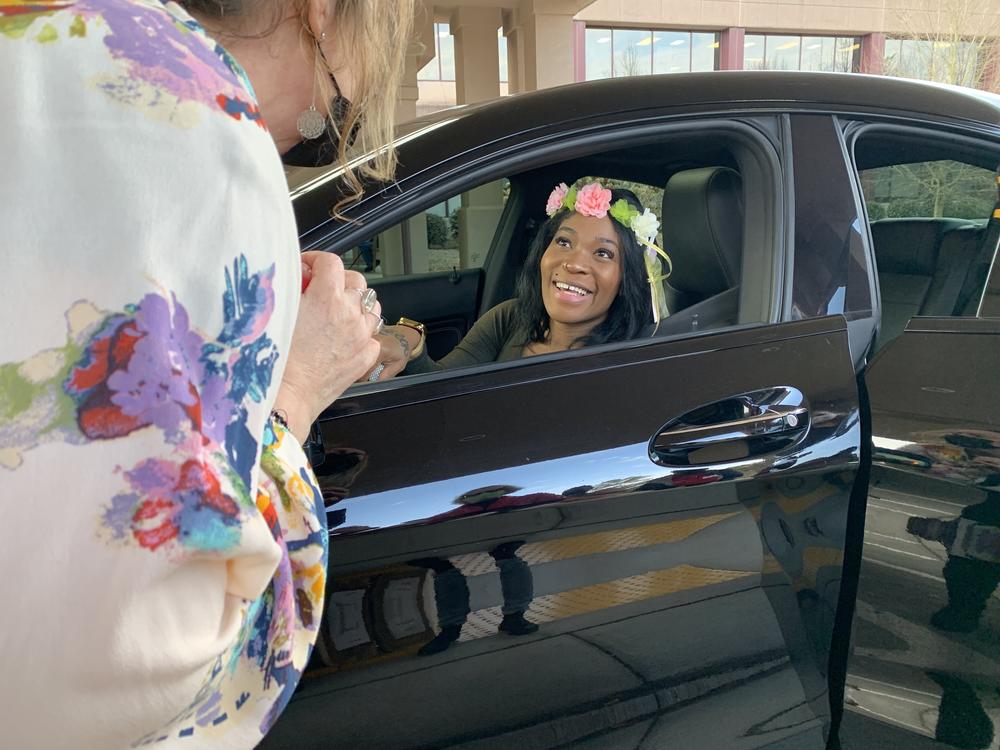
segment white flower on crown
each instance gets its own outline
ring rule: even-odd
[[[655,214],[649,208],[645,208],[642,214],[635,215],[631,220],[630,227],[641,243],[647,245],[653,243],[659,230],[660,223]]]

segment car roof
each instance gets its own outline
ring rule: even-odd
[[[766,104],[820,105],[824,108],[858,108],[889,111],[917,112],[936,117],[1000,124],[1000,96],[985,91],[934,82],[885,76],[848,73],[765,71],[716,71],[699,73],[649,75],[588,81],[502,97],[478,105],[452,107],[412,121],[403,125],[403,133],[445,119],[476,118],[488,132],[503,127],[505,110],[517,108],[520,128],[567,117],[562,108],[571,102],[573,114],[619,111],[676,105],[734,105],[743,103],[756,107]]]
[[[922,81],[863,74],[760,71],[720,71],[714,72],[644,76],[589,81],[509,96],[476,105],[452,107],[399,125],[395,139],[401,155],[396,184],[467,152],[546,131],[555,132],[573,122],[612,117],[624,119],[648,111],[705,113],[771,110],[836,112],[875,115],[991,128],[1000,125],[1000,96],[977,90]],[[335,166],[313,169],[294,169],[288,171],[289,187],[301,228],[305,233],[329,216],[329,207],[336,199],[341,167]],[[355,164],[365,163],[367,155],[356,156]]]

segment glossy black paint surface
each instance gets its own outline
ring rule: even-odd
[[[323,665],[306,679],[265,747],[512,747],[553,747],[587,740],[601,747],[632,746],[643,737],[651,748],[683,739],[702,747],[761,747],[783,740],[798,748],[822,747],[829,716],[825,675],[839,586],[843,522],[859,457],[857,401],[842,319],[828,318],[755,330],[750,344],[733,332],[635,349],[632,364],[607,365],[620,351],[573,373],[548,373],[513,383],[427,400],[368,412],[364,395],[323,426],[330,463],[343,469],[320,477],[330,503],[332,591],[326,619]],[[743,459],[706,452],[686,469],[667,469],[650,459],[647,443],[672,418],[739,392],[777,386],[795,370],[791,383],[808,406],[808,429],[802,440],[784,450]],[[505,632],[503,615],[522,612],[512,625]]]
[[[838,122],[826,115],[798,115],[791,118],[791,135],[794,170],[795,247],[792,316],[796,318],[842,313],[850,319],[871,317],[874,304],[870,290],[871,266],[862,239],[862,221],[852,188],[853,181],[842,151]]]
[[[848,701],[950,747],[987,748],[995,738],[996,697],[1000,688],[1000,606],[995,597],[1000,578],[1000,400],[996,391],[1000,369],[1000,319],[950,318],[917,318],[873,360],[867,379],[872,394],[874,459],[851,676],[848,682]]]

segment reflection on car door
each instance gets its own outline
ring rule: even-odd
[[[1000,657],[995,646],[1000,617],[997,593],[1000,577],[1000,405],[996,386],[1000,369],[1000,312],[991,293],[1000,283],[995,257],[1000,236],[1000,201],[990,213],[984,208],[998,179],[980,165],[997,162],[994,146],[983,143],[978,158],[966,146],[965,158],[975,157],[979,167],[942,160],[954,143],[927,132],[924,147],[939,149],[931,167],[965,170],[971,176],[953,193],[937,193],[949,200],[964,200],[975,186],[979,212],[959,218],[920,215],[882,219],[871,223],[883,308],[879,348],[866,373],[872,413],[873,459],[853,645],[845,700],[859,712],[937,741],[937,747],[985,748],[994,746],[1000,723],[996,700],[1000,687]],[[896,169],[890,164],[871,173]]]
[[[823,748],[829,719],[826,673],[839,590],[848,504],[861,453],[858,395],[843,317],[828,317],[539,361],[525,360],[500,370],[432,376],[414,384],[375,387],[343,397],[323,418],[326,459],[319,468],[331,529],[328,604],[312,669],[263,747],[447,747],[480,748],[630,747]]]
[[[1000,370],[1000,318],[912,318],[903,334],[887,345],[873,361],[867,379],[871,395],[874,453],[865,537],[865,554],[859,588],[855,646],[847,699],[864,710],[957,748],[987,748],[995,735],[995,701],[1000,685],[1000,665],[996,645],[1000,606],[995,598],[1000,577],[1000,400],[996,395],[997,374]]]

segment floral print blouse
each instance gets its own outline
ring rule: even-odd
[[[0,744],[10,748],[253,747],[286,705],[310,654],[322,610],[326,564],[325,513],[314,476],[296,439],[269,418],[293,329],[301,286],[296,231],[279,158],[242,69],[178,5],[151,0],[0,0],[0,450],[0,599],[5,622],[0,627]]]

